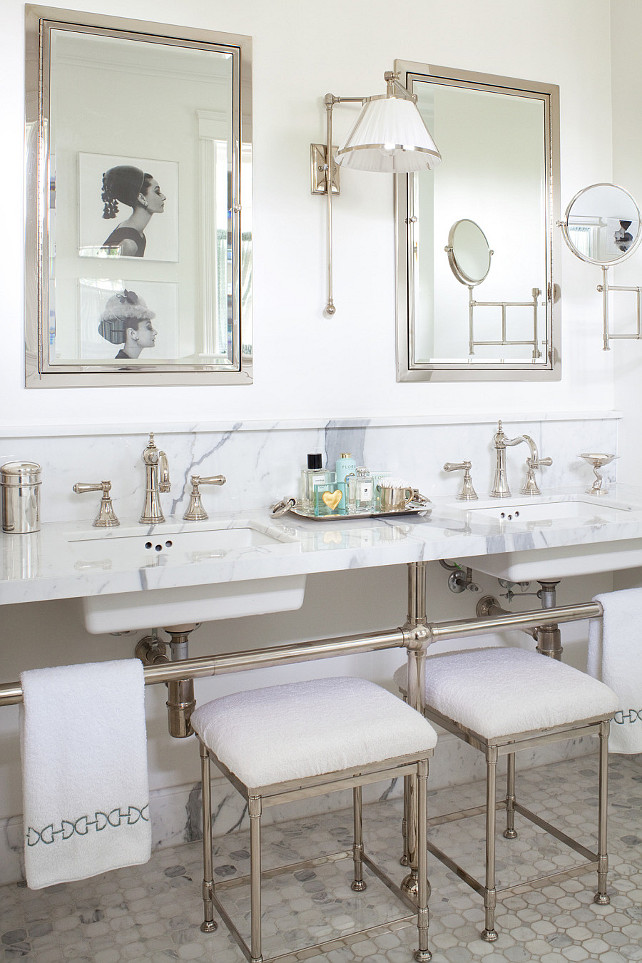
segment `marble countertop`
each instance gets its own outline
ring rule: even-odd
[[[224,516],[211,515],[207,521],[193,524],[170,518],[163,525],[143,526],[133,519],[121,519],[121,527],[104,530],[73,523],[45,523],[40,532],[29,535],[1,534],[0,604],[132,592],[191,585],[216,584],[291,575],[303,575],[443,559],[453,560],[504,553],[640,540],[636,547],[642,550],[642,490],[616,486],[607,497],[590,499],[582,490],[555,492],[535,499],[517,496],[505,502],[496,499],[467,503],[441,498],[433,500],[431,514],[315,521],[288,514],[274,520],[268,508]],[[491,517],[520,502],[529,506],[556,502],[558,507],[549,522]],[[262,543],[228,547],[221,533],[233,529],[248,529]],[[568,515],[559,509],[559,501],[573,503],[589,501],[589,510],[580,518],[570,504]]]

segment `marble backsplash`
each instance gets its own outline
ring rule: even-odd
[[[99,494],[74,495],[73,483],[111,480],[115,512],[123,519],[136,519],[144,502],[145,472],[141,457],[150,428],[155,432],[156,445],[168,455],[172,488],[162,499],[164,513],[182,515],[189,501],[189,475],[225,474],[228,483],[220,488],[203,488],[203,502],[209,514],[267,507],[283,497],[297,494],[299,474],[309,452],[322,452],[324,465],[332,467],[340,452],[351,452],[359,464],[375,470],[390,470],[429,497],[457,494],[460,478],[442,471],[444,462],[471,460],[474,485],[480,497],[488,493],[492,483],[495,455],[492,442],[497,422],[488,416],[451,415],[371,420],[349,419],[321,423],[295,421],[199,424],[104,425],[90,433],[83,427],[0,429],[0,465],[11,460],[37,461],[42,467],[41,521],[92,521],[98,506]],[[535,440],[541,457],[552,457],[553,465],[541,471],[541,492],[571,486],[585,486],[593,479],[590,467],[577,456],[584,451],[617,452],[618,414],[614,412],[548,413],[529,416],[523,413],[502,419],[507,437],[528,433]],[[508,480],[514,493],[518,493],[525,476],[526,445],[507,449]],[[615,481],[617,461],[605,468],[605,479]]]

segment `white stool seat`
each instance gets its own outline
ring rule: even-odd
[[[488,739],[537,730],[548,729],[595,717],[612,715],[618,709],[618,697],[609,687],[578,670],[535,652],[508,647],[483,649],[432,657],[426,660],[424,699],[426,706]],[[400,689],[407,690],[407,666],[403,665],[395,674],[395,680]]]
[[[436,732],[426,719],[396,696],[377,685],[358,678],[330,678],[289,684],[237,693],[219,698],[197,708],[191,718],[192,727],[209,750],[248,787],[257,787],[344,770],[354,766],[364,766],[385,760],[432,750],[437,742]]]

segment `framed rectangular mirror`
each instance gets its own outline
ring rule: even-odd
[[[26,9],[26,383],[28,387],[217,384],[248,383],[252,380],[251,40],[247,37],[28,5]]]
[[[397,381],[504,380],[558,380],[560,376],[559,292],[553,272],[559,262],[559,240],[556,225],[559,215],[559,91],[556,86],[396,60],[395,68],[401,82],[418,97],[417,104],[443,158],[434,171],[397,176],[395,186],[397,269]]]

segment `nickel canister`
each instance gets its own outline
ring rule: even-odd
[[[26,534],[40,530],[40,508],[41,466],[33,462],[9,462],[0,467],[0,483],[2,499],[2,530],[7,533]]]

